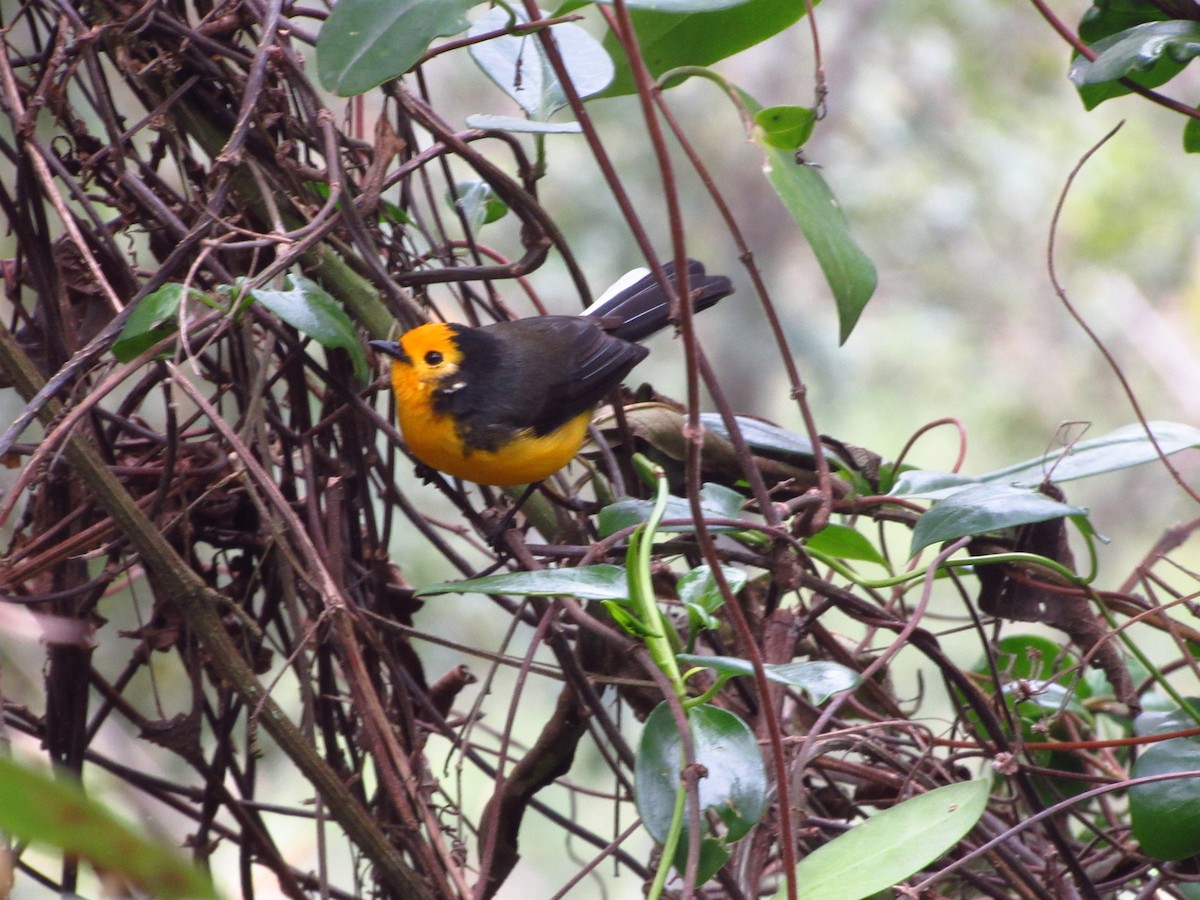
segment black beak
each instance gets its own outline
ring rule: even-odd
[[[377,340],[373,340],[368,342],[371,347],[384,354],[405,362],[411,362],[398,342]]]

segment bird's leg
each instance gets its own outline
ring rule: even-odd
[[[516,502],[506,513],[496,526],[488,528],[489,533],[487,537],[488,542],[498,553],[505,553],[509,551],[503,535],[512,527],[518,512],[536,489],[539,483],[534,483],[526,486]]]

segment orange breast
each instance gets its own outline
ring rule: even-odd
[[[538,436],[530,430],[520,432],[509,442],[492,451],[465,446],[458,426],[450,415],[437,412],[433,402],[435,389],[456,371],[459,359],[444,325],[434,324],[419,327],[400,338],[409,361],[394,360],[391,373],[399,426],[409,449],[420,462],[447,474],[478,483],[499,486],[509,486],[539,481],[553,474],[570,462],[583,443],[591,415],[590,411],[585,411],[549,434]],[[431,347],[443,355],[436,368],[424,362]]]

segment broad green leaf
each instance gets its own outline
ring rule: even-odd
[[[979,483],[978,479],[958,473],[948,473],[911,469],[903,472],[890,491],[891,496],[925,499],[943,499],[965,488]]]
[[[819,263],[834,295],[839,321],[839,342],[844,343],[874,292],[877,280],[876,268],[851,237],[844,214],[818,169],[799,161],[794,153],[774,148],[760,138],[755,138],[764,155],[764,174],[803,233]],[[752,114],[757,115],[763,107],[739,88],[738,93]]]
[[[1001,676],[1010,680],[1030,679],[1035,680],[1049,680],[1078,665],[1078,659],[1068,650],[1049,638],[1037,635],[1019,634],[1004,636],[997,645],[996,666]],[[985,657],[977,662],[972,671],[981,676],[990,676],[992,670]]]
[[[316,47],[318,76],[322,86],[344,98],[362,93],[388,80],[402,75],[417,64],[435,38],[457,34],[467,28],[466,11],[476,4],[474,0],[338,0],[321,30]]]
[[[816,121],[815,110],[801,106],[774,106],[761,109],[754,117],[756,128],[756,140],[776,149],[788,151],[794,151],[802,147],[811,135]]]
[[[446,199],[452,207],[457,206],[462,212],[466,220],[469,231],[474,234],[484,225],[498,220],[508,213],[508,208],[497,196],[491,186],[486,181],[476,180],[455,184],[453,190],[448,189]]]
[[[701,13],[724,9],[745,4],[748,0],[627,0],[626,7],[635,10],[643,10],[674,14]],[[595,0],[595,2],[612,6],[613,0]]]
[[[468,127],[486,131],[500,131],[518,133],[580,133],[583,127],[577,122],[572,121],[562,122],[541,122],[513,116],[482,114],[473,114],[465,119]]]
[[[177,283],[168,283],[142,298],[127,319],[121,333],[112,347],[112,353],[121,362],[129,362],[176,331],[178,313],[185,294],[185,285]]]
[[[806,540],[805,546],[811,550],[839,559],[855,560],[875,563],[886,567],[887,562],[872,543],[863,535],[855,529],[849,526],[832,523]]]
[[[1050,452],[1040,457],[987,473],[979,477],[978,481],[1034,487],[1047,479],[1059,483],[1110,472],[1158,460],[1158,454],[1140,424],[1130,424],[1098,438],[1073,444],[1068,450]],[[1200,429],[1177,423],[1162,421],[1150,421],[1149,426],[1163,452],[1170,455],[1186,449],[1200,447]]]
[[[311,337],[326,348],[344,350],[350,355],[356,377],[363,381],[367,379],[368,368],[362,345],[351,321],[336,301],[315,282],[300,274],[289,275],[284,290],[254,289],[250,292],[254,300],[300,332]]]
[[[1076,87],[1113,81],[1120,78],[1150,71],[1162,60],[1177,64],[1185,64],[1200,53],[1200,22],[1190,20],[1147,21],[1097,41],[1091,48],[1097,55],[1093,61],[1079,55],[1071,64],[1069,76]]]
[[[672,69],[685,66],[706,66],[760,43],[791,26],[805,14],[805,3],[792,0],[750,0],[732,8],[681,14],[655,9],[631,9],[631,16],[642,56],[652,77],[656,78]],[[614,35],[610,33],[604,40],[604,47],[616,63],[616,77],[602,96],[611,97],[635,92],[635,84],[625,55]]]
[[[607,536],[625,528],[643,523],[647,518],[654,504],[649,501],[625,498],[604,508],[598,518],[598,529],[601,536]],[[745,499],[742,495],[721,485],[706,483],[700,492],[701,508],[705,518],[738,518],[741,514]],[[672,496],[668,499],[663,519],[691,520],[691,506],[685,498]],[[660,526],[659,531],[668,532],[689,532],[695,529],[693,524]],[[711,526],[713,531],[726,532],[738,530],[731,526]]]
[[[1086,516],[1087,511],[1083,508],[1056,501],[1032,489],[1023,489],[1004,484],[980,484],[957,492],[936,504],[919,519],[912,535],[911,555],[932,544],[1065,516]]]
[[[1090,45],[1102,39],[1126,30],[1136,25],[1151,21],[1159,21],[1169,18],[1152,0],[1096,0],[1081,18],[1078,33],[1080,38]]]
[[[723,603],[723,599],[709,565],[703,564],[689,571],[679,579],[676,587],[681,603],[698,606],[711,613],[717,611]],[[744,586],[748,579],[746,571],[729,566],[722,566],[721,571],[731,591],[735,594]]]
[[[714,615],[722,606],[724,601],[710,567],[704,564],[684,574],[678,581],[676,587],[681,605],[687,613],[689,638],[688,649],[692,649],[696,637],[701,630],[718,628],[720,623]],[[722,565],[721,571],[731,591],[736,594],[749,579],[744,570]]]
[[[1191,776],[1132,786],[1129,791],[1130,819],[1134,835],[1145,853],[1154,858],[1164,860],[1184,859],[1200,852],[1200,776]],[[1134,778],[1178,772],[1200,772],[1200,744],[1191,739],[1177,738],[1148,746],[1139,756],[1130,773]]]
[[[1164,693],[1148,694],[1145,698],[1153,703],[1156,699],[1164,702],[1161,709],[1149,709],[1136,717],[1133,728],[1135,734],[1142,736],[1153,734],[1164,734],[1195,727],[1200,716],[1200,698],[1185,698],[1186,709],[1180,707]]]
[[[1189,117],[1186,121],[1184,126],[1182,139],[1185,152],[1190,153],[1195,153],[1200,152],[1200,120]]]
[[[812,445],[807,437],[788,431],[768,422],[745,416],[737,416],[735,419],[744,440],[751,449],[764,451],[787,457],[794,457],[798,456],[810,461],[814,455]],[[720,413],[705,413],[700,416],[702,426],[727,440],[729,432]]]
[[[686,711],[696,760],[708,773],[698,784],[701,808],[715,810],[727,827],[728,840],[736,840],[745,835],[766,810],[767,780],[761,751],[752,732],[735,714],[709,705],[701,705]],[[645,720],[638,748],[635,769],[635,797],[638,811],[650,835],[661,844],[668,837],[683,760],[678,730],[669,706],[665,702],[658,705]]]
[[[977,823],[986,809],[991,783],[988,778],[953,784],[922,794],[879,813],[811,853],[797,865],[795,874],[801,900],[859,900],[895,885],[918,872],[953,848]],[[784,883],[776,893],[775,900],[787,898],[787,887]]]
[[[524,596],[550,596],[567,595],[586,600],[628,600],[627,571],[621,566],[602,564],[590,566],[506,573],[459,581],[434,584],[417,591],[416,596],[451,593],[467,593],[504,594]]]
[[[768,680],[805,690],[817,706],[827,701],[833,694],[852,689],[861,684],[861,676],[852,669],[837,663],[821,661],[802,662],[764,665],[764,672]],[[734,657],[681,654],[676,657],[680,664],[710,668],[728,675],[754,677],[753,665],[747,660]]]
[[[1079,37],[1090,46],[1103,39],[1148,21],[1161,21],[1169,16],[1148,0],[1098,0],[1082,17],[1079,28]],[[1081,86],[1078,90],[1086,109],[1091,110],[1106,100],[1129,94],[1131,89],[1116,81]],[[1134,73],[1130,79],[1145,87],[1155,88],[1174,78],[1186,65],[1161,59],[1152,70],[1142,73]]]
[[[535,121],[544,122],[568,103],[566,95],[544,52],[541,39],[535,33],[501,36],[470,46],[470,53],[477,65]],[[612,59],[596,40],[579,26],[567,23],[553,26],[551,31],[573,85],[581,97],[588,97],[604,89],[612,81],[614,70]],[[508,27],[511,20],[508,9],[497,5],[475,21],[468,32],[469,36],[476,36]],[[518,22],[525,23],[529,21],[524,12],[517,10]]]
[[[126,881],[149,896],[165,898],[213,898],[217,896],[207,874],[195,867],[174,848],[149,839],[112,814],[104,805],[88,797],[70,776],[56,777],[21,765],[8,758],[0,757],[0,830],[7,835],[42,846],[50,846],[86,860],[98,870],[112,877],[114,884]]]

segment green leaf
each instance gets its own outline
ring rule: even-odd
[[[663,638],[662,630],[656,630],[637,617],[626,605],[632,601],[600,600],[615,622],[630,635],[643,639],[650,638]]]
[[[805,14],[805,3],[791,0],[751,0],[732,8],[712,8],[716,5],[705,4],[711,11],[678,14],[654,8],[631,9],[631,19],[637,35],[641,54],[652,77],[657,78],[669,70],[685,66],[706,66],[760,43],[791,26]],[[604,40],[604,48],[616,62],[616,77],[602,96],[610,97],[633,93],[636,88],[628,62],[615,36],[610,33]],[[665,4],[665,0],[644,0],[648,3]],[[684,3],[671,4],[677,9]],[[689,6],[699,5],[689,1]]]
[[[465,12],[475,5],[475,0],[338,0],[321,30],[316,47],[318,76],[322,86],[344,98],[362,93],[386,81],[404,74],[419,61],[435,38],[457,34],[467,27]]]
[[[1134,719],[1134,733],[1140,736],[1169,733],[1195,727],[1200,716],[1200,698],[1184,698],[1186,709],[1179,706],[1164,693],[1148,693],[1145,697],[1148,706],[1160,700],[1165,702],[1161,709],[1148,709]]]
[[[764,672],[768,680],[798,688],[808,692],[814,703],[820,706],[834,694],[855,688],[862,682],[861,676],[853,670],[841,664],[822,661],[808,661],[799,663],[764,664]],[[728,675],[754,677],[753,665],[747,660],[734,657],[682,654],[677,654],[677,660],[684,665],[706,667]]]
[[[646,521],[653,506],[653,502],[629,498],[625,498],[602,509],[599,516],[597,525],[600,535],[604,537]],[[737,492],[718,484],[706,483],[700,492],[701,508],[705,518],[738,518],[746,499]],[[672,496],[668,499],[663,519],[692,520],[691,505],[686,499]],[[684,533],[694,530],[694,524],[660,526],[659,531]],[[721,532],[737,531],[733,526],[710,526],[712,531]]]
[[[566,95],[544,52],[541,39],[535,33],[504,35],[470,46],[470,53],[475,62],[493,82],[518,103],[532,120],[544,122],[568,103]],[[579,26],[567,23],[553,26],[552,33],[574,88],[582,98],[601,92],[612,80],[614,71],[612,59],[600,44]],[[512,20],[507,8],[496,6],[477,19],[468,32],[469,36],[476,36],[508,27]],[[526,23],[530,20],[522,11],[516,10],[518,23]]]
[[[910,554],[914,555],[926,546],[936,543],[1065,516],[1086,516],[1086,509],[1056,501],[1034,490],[1014,487],[1006,484],[980,484],[962,490],[939,502],[922,515],[913,531]]]
[[[114,883],[125,880],[149,896],[167,898],[213,898],[217,896],[208,876],[183,858],[176,849],[149,839],[112,814],[104,805],[86,796],[71,776],[54,777],[21,765],[8,758],[0,757],[0,831],[22,840],[56,848],[83,859],[114,878]]]
[[[1098,55],[1091,61],[1082,56],[1076,57],[1069,70],[1069,77],[1077,87],[1102,83],[1150,71],[1162,60],[1178,65],[1185,64],[1200,53],[1200,23],[1189,19],[1145,22],[1097,41],[1091,48]]]
[[[284,290],[255,289],[249,291],[254,300],[300,332],[311,337],[326,348],[344,350],[350,355],[356,377],[362,381],[367,381],[368,369],[365,354],[352,322],[336,301],[315,282],[300,274],[294,274],[287,277]]]
[[[1186,121],[1184,126],[1182,139],[1185,152],[1190,153],[1195,153],[1200,152],[1200,120],[1189,117]]]
[[[1062,673],[1078,666],[1078,659],[1068,650],[1049,638],[1035,635],[1022,634],[1004,636],[997,644],[996,665],[1001,676],[1009,680],[1051,680]],[[977,662],[972,671],[981,676],[990,676],[992,670],[985,656]]]
[[[1132,786],[1129,791],[1130,816],[1133,832],[1145,853],[1159,860],[1177,860],[1200,854],[1200,804],[1197,800],[1200,779],[1193,776]],[[1200,770],[1200,744],[1190,739],[1177,738],[1150,745],[1140,755],[1134,765],[1131,773],[1134,778],[1178,772],[1192,772]]]
[[[768,422],[745,416],[736,416],[735,420],[745,442],[751,449],[764,451],[788,458],[799,457],[810,463],[814,455],[812,445],[807,437],[788,431]],[[720,413],[705,413],[700,415],[701,423],[705,428],[728,440],[729,432]]]
[[[872,543],[863,535],[855,529],[849,526],[831,523],[808,539],[804,544],[808,549],[839,559],[855,560],[875,563],[886,567],[887,562]]]
[[[761,109],[754,117],[757,130],[756,140],[778,150],[793,151],[801,148],[811,135],[816,121],[815,110],[801,106],[774,106]]]
[[[1087,720],[1092,718],[1077,696],[1073,688],[1054,681],[1041,681],[1031,679],[1018,682],[1010,682],[1002,686],[1002,693],[1005,697],[1018,700],[1018,707],[1028,707],[1039,712],[1033,716],[1027,708],[1023,714],[1035,719],[1041,718],[1042,714],[1055,715],[1064,712],[1070,712]]]
[[[877,280],[876,268],[851,237],[846,219],[833,194],[817,169],[798,160],[793,152],[776,149],[757,136],[756,142],[765,155],[764,173],[810,245],[834,294],[839,320],[839,342],[844,343],[874,292]],[[756,115],[763,108],[745,92],[735,88],[751,113]]]
[[[676,587],[681,603],[698,606],[708,612],[716,612],[723,605],[723,599],[709,565],[703,564],[689,571],[679,579]],[[735,594],[744,586],[748,579],[746,571],[729,566],[722,566],[721,571],[731,591]]]
[[[801,900],[859,900],[897,884],[936,860],[955,846],[974,826],[986,810],[990,787],[989,778],[953,784],[922,794],[879,813],[811,853],[797,865],[795,874]],[[787,898],[787,887],[784,883],[776,893],[775,900]]]
[[[466,123],[469,127],[487,131],[499,131],[519,133],[580,133],[583,127],[577,122],[572,121],[562,122],[540,122],[514,116],[483,114],[474,114],[467,117]]]
[[[704,564],[689,571],[680,578],[676,586],[680,602],[688,614],[689,630],[693,638],[699,630],[717,628],[719,623],[714,614],[722,607],[724,601],[710,566]],[[736,594],[747,582],[748,577],[744,570],[722,565],[721,570],[731,591]]]
[[[508,208],[497,196],[491,186],[486,181],[477,180],[457,183],[452,189],[447,189],[446,199],[448,204],[460,208],[466,220],[469,231],[474,234],[484,225],[498,220],[508,213]]]
[[[123,328],[112,348],[113,355],[122,363],[130,362],[146,350],[177,331],[178,312],[185,295],[185,285],[177,283],[167,283],[142,298],[127,319]]]
[[[709,837],[704,837],[701,842],[699,858],[697,867],[696,884],[702,885],[714,876],[731,857],[731,852],[726,848],[724,839]],[[682,841],[677,848],[673,863],[677,871],[681,873],[685,870],[687,862],[688,846],[686,841]]]
[[[695,13],[701,13],[724,9],[745,4],[748,0],[627,0],[626,6],[633,10],[643,10],[674,14]],[[595,2],[612,6],[613,0],[595,0]]]
[[[1103,39],[1148,21],[1161,21],[1169,17],[1161,9],[1146,0],[1098,0],[1095,4],[1085,12],[1081,20],[1078,33],[1080,38],[1089,45],[1093,45]],[[1129,94],[1131,90],[1116,80],[1092,85],[1086,85],[1079,88],[1079,93],[1086,109],[1091,110],[1106,100]],[[1150,72],[1133,74],[1132,80],[1148,88],[1158,87],[1175,77],[1185,66],[1165,60],[1161,60]]]
[[[948,473],[911,469],[903,472],[890,491],[891,496],[928,499],[943,499],[965,488],[979,483],[978,479],[958,473]]]
[[[715,810],[726,826],[728,840],[736,840],[745,835],[766,810],[767,780],[761,751],[753,734],[743,721],[728,711],[707,705],[701,705],[686,711],[696,762],[705,767],[708,774],[698,782],[701,808]],[[646,719],[638,747],[635,769],[635,797],[638,811],[650,835],[661,844],[670,830],[683,760],[678,730],[669,706],[665,702],[659,704]]]
[[[433,584],[416,592],[416,596],[452,593],[466,593],[503,594],[523,596],[572,596],[585,600],[607,600],[628,601],[627,571],[621,566],[601,564],[599,565],[506,573],[459,581]]]
[[[1168,16],[1151,0],[1095,0],[1094,4],[1082,15],[1078,32],[1080,38],[1090,45],[1100,40],[1144,22],[1165,20]]]
[[[1034,487],[1047,479],[1060,483],[1156,461],[1160,458],[1141,425],[1135,422],[1098,438],[1074,444],[1065,451],[1057,451],[982,475],[978,481]],[[1191,448],[1200,447],[1200,428],[1164,421],[1152,421],[1148,424],[1163,452],[1169,455]]]

